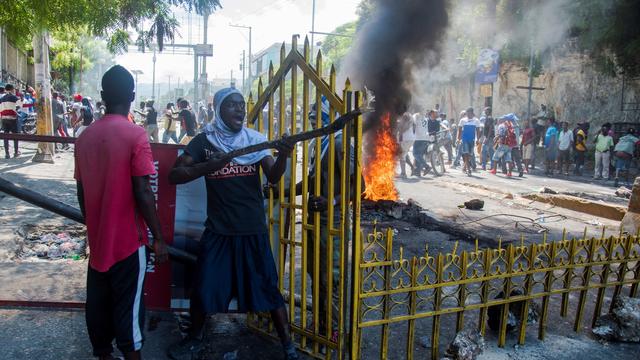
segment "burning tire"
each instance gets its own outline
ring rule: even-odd
[[[434,174],[437,176],[442,176],[445,172],[445,166],[443,153],[439,151],[435,151],[431,153],[430,160]]]

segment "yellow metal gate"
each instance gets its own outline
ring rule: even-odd
[[[276,184],[269,188],[266,206],[272,248],[278,269],[280,290],[285,296],[294,340],[302,350],[317,358],[343,358],[346,343],[347,305],[349,262],[349,241],[353,234],[359,239],[360,195],[362,183],[351,179],[359,179],[361,172],[360,164],[361,122],[357,119],[354,126],[346,126],[340,134],[334,134],[325,139],[326,149],[322,148],[322,139],[302,142],[292,154],[285,176]],[[333,122],[338,114],[343,114],[357,104],[360,94],[351,92],[348,79],[340,96],[336,92],[336,72],[333,65],[328,73],[328,82],[324,78],[322,54],[318,52],[314,66],[309,64],[309,42],[306,38],[302,54],[298,51],[297,37],[293,37],[290,53],[286,54],[285,45],[282,45],[279,65],[276,72],[272,63],[269,67],[267,87],[263,87],[262,78],[258,81],[257,100],[251,94],[248,99],[248,123],[271,140],[287,134],[310,130],[309,112],[325,98],[329,105],[329,121]],[[248,325],[257,330],[272,334],[273,330],[267,314],[251,314]],[[309,195],[324,196],[328,201],[328,205],[323,212],[309,212]],[[318,120],[322,116],[318,105]],[[321,128],[322,122],[317,120],[317,126]],[[353,142],[357,146],[349,146]]]

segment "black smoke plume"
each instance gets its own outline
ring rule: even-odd
[[[356,40],[346,60],[345,73],[349,75],[355,85],[364,85],[375,92],[376,100],[376,112],[365,121],[365,131],[373,135],[383,113],[390,113],[393,119],[407,111],[411,104],[418,102],[423,106],[426,99],[411,99],[416,87],[416,70],[435,66],[439,60],[440,44],[446,32],[448,22],[447,1],[443,0],[371,0],[375,5],[375,10],[368,22],[360,29]],[[396,123],[392,119],[392,126]]]

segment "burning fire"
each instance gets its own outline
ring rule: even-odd
[[[386,113],[381,120],[382,125],[376,134],[375,143],[375,152],[366,165],[364,171],[364,177],[366,185],[365,196],[366,199],[375,201],[384,200],[398,200],[398,193],[394,183],[396,157],[398,146],[396,140],[391,131],[390,114]]]

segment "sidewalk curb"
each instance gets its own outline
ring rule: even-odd
[[[532,193],[530,194],[521,194],[522,197],[530,200],[555,205],[555,206],[583,213],[618,221],[622,220],[627,211],[626,207],[583,199],[574,196],[558,194],[544,194]]]

